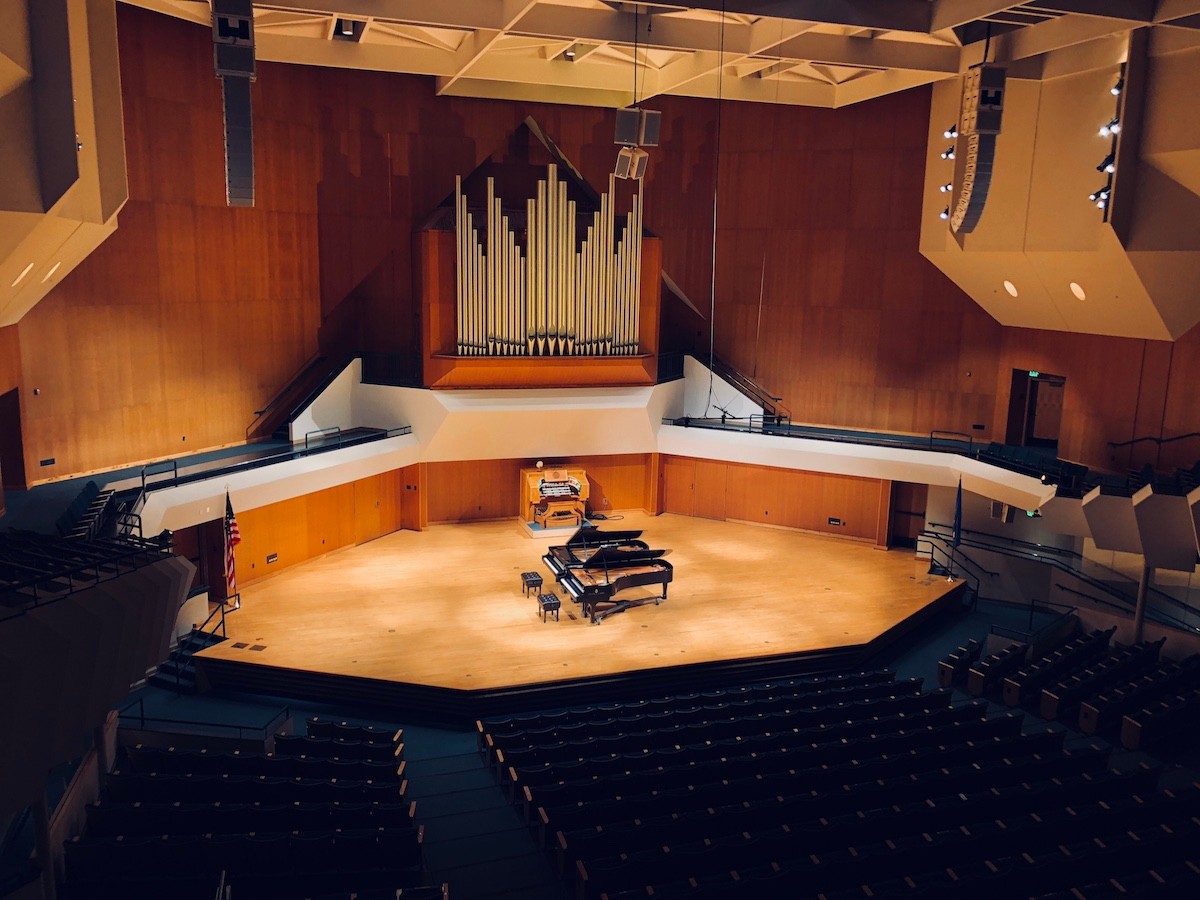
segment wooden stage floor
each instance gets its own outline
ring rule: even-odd
[[[555,583],[540,558],[551,541],[530,539],[516,520],[431,527],[423,532],[402,531],[300,565],[244,588],[241,608],[227,618],[229,640],[197,654],[202,670],[207,659],[279,669],[469,691],[486,691],[678,666],[812,653],[864,645],[937,605],[956,585],[926,573],[927,565],[909,550],[880,551],[867,544],[768,527],[669,515],[652,517],[638,511],[601,526],[610,530],[639,528],[652,547],[669,548],[675,576],[664,603],[633,608],[593,626]],[[537,569],[563,598],[561,620],[543,623],[534,597],[525,598],[518,574]]]

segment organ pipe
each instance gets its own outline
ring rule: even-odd
[[[639,351],[643,203],[640,184],[619,233],[614,206],[615,179],[610,175],[607,193],[602,195],[599,208],[581,222],[576,202],[568,199],[568,183],[558,177],[557,165],[549,165],[546,178],[538,182],[536,195],[526,201],[524,246],[496,194],[494,179],[488,178],[482,235],[458,177],[455,195],[457,354],[467,356],[541,356],[636,355]]]

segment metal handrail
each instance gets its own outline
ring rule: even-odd
[[[147,489],[147,476],[160,473],[148,471],[158,466],[169,466],[172,473],[172,483],[178,483],[178,463],[176,459],[169,459],[141,467],[140,478],[141,476],[141,489],[144,494]],[[164,467],[161,471],[166,473],[167,469]]]
[[[1165,438],[1150,436],[1145,436],[1121,442],[1108,442],[1108,446],[1112,449],[1117,449],[1145,442],[1152,442],[1160,446],[1182,440],[1196,437],[1200,437],[1200,431],[1195,431],[1181,435]]]
[[[929,446],[931,450],[934,448],[935,435],[945,435],[966,438],[968,447],[967,451],[970,455],[973,451],[973,436],[967,433],[955,431],[939,430],[935,429],[930,431],[929,436]]]
[[[236,731],[238,739],[243,739],[248,732],[253,736],[261,735],[264,740],[276,729],[291,716],[290,707],[284,706],[265,723],[259,726],[231,725],[227,723],[201,720],[193,720],[146,716],[144,708],[144,698],[140,697],[118,711],[119,719],[137,720],[139,729],[146,730],[146,723],[157,723],[189,726]],[[127,714],[135,707],[139,708],[136,716]]]
[[[1032,552],[1028,555],[1002,545],[993,545],[978,541],[968,541],[969,546],[1007,556],[1034,560],[1052,565],[1089,583],[1104,585],[1101,581],[1086,573],[1080,568],[1056,558],[1060,556],[1082,561],[1086,560],[1090,565],[1103,570],[1115,578],[1133,585],[1133,579],[1096,561],[1088,560],[1076,551],[1065,548],[1058,548],[1015,539],[1003,538],[988,532],[963,530],[962,534],[980,534],[1008,544],[1036,548],[1041,555]],[[1175,607],[1184,614],[1200,616],[1200,608],[1194,607],[1151,585],[1149,589],[1152,596],[1164,603]],[[930,525],[940,528],[950,528],[944,524],[931,522]],[[1118,596],[1111,588],[1103,587],[1108,593]],[[1169,617],[1183,624],[1185,620]],[[1123,598],[1132,603],[1132,598]]]
[[[340,447],[340,436],[342,430],[340,426],[329,426],[327,427],[313,430],[306,433],[304,438],[305,450],[307,453],[309,449],[310,438],[316,435],[321,435],[334,434],[338,435],[338,444]]]
[[[227,601],[232,598],[227,598],[223,601],[218,601],[215,609],[211,611],[205,621],[191,630],[177,645],[176,652],[182,655],[198,633],[205,633],[205,629],[215,616],[219,616],[219,620],[211,633],[215,634],[220,633],[221,638],[227,638],[226,615]],[[175,665],[174,670],[176,693],[182,693],[182,685],[179,666]],[[235,592],[232,599],[236,600],[234,608],[240,607],[240,592]]]
[[[935,554],[939,553],[946,561],[946,566],[949,576],[954,578],[953,557],[949,555],[941,548],[926,538],[925,542],[929,549],[929,557],[931,564],[937,564]],[[980,595],[979,591],[980,583],[979,578],[964,569],[960,573],[960,577],[964,578],[972,592],[974,603],[978,601]],[[922,539],[919,535],[916,542],[916,554],[920,554]]]

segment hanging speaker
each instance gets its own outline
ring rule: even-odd
[[[617,178],[625,179],[629,178],[633,167],[633,147],[622,147],[618,154],[614,169],[614,173]]]
[[[641,128],[641,110],[634,108],[625,108],[616,110],[616,122],[614,142],[621,145],[632,146],[637,145]]]
[[[661,127],[662,112],[655,110],[641,110],[638,139],[638,145],[651,147],[658,146]]]
[[[629,177],[637,179],[641,179],[646,173],[648,162],[648,154],[643,150],[639,148],[625,148],[629,150],[631,157],[631,164]]]

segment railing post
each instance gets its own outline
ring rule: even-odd
[[[1144,632],[1144,622],[1149,590],[1153,580],[1153,567],[1144,565],[1139,579],[1133,627],[1133,643],[1142,643]]]

